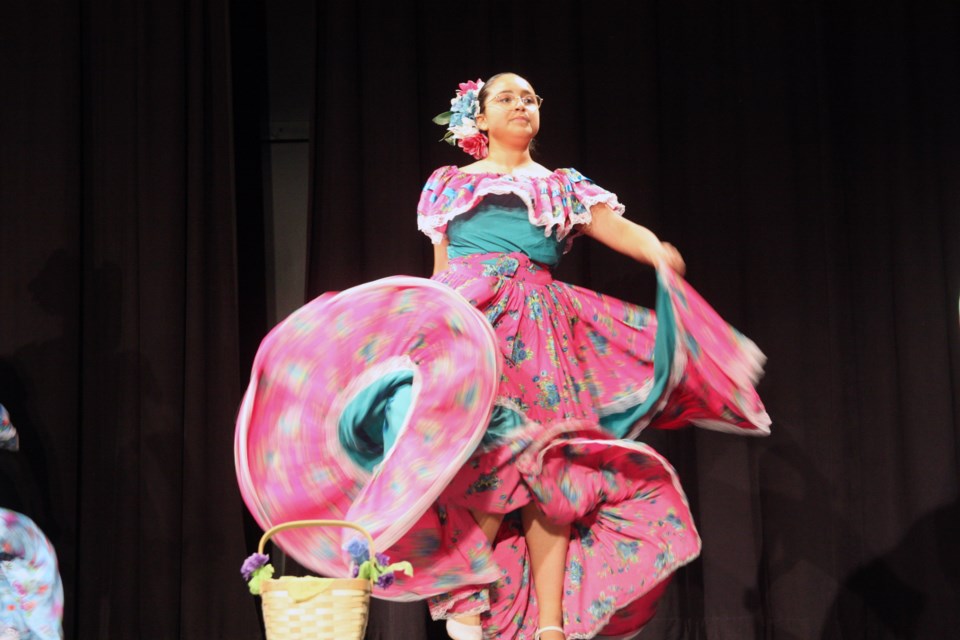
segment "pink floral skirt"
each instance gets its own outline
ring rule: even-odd
[[[664,327],[652,311],[552,279],[550,272],[520,254],[485,254],[456,259],[436,279],[453,287],[484,313],[496,333],[504,364],[497,402],[498,411],[520,417],[488,437],[439,499],[448,519],[458,521],[455,529],[471,529],[469,511],[510,513],[532,500],[555,522],[572,524],[564,588],[564,626],[567,638],[589,638],[596,634],[617,635],[640,629],[651,617],[671,573],[699,555],[700,540],[673,467],[648,446],[619,438],[633,436],[645,427],[674,428],[697,422],[711,428],[764,435],[769,421],[753,388],[763,358],[751,343],[729,327],[676,275],[661,269],[659,311],[668,318]],[[488,637],[532,638],[536,629],[537,607],[523,538],[515,519],[508,519],[490,553],[499,572],[497,580],[484,589],[467,586],[430,599],[434,617],[480,611]],[[485,541],[475,536],[470,553],[475,564],[486,555]]]
[[[657,312],[554,280],[549,271],[521,254],[482,254],[456,259],[431,282],[410,278],[385,280],[311,302],[264,340],[237,427],[238,476],[246,502],[262,526],[301,518],[346,518],[368,527],[379,550],[414,564],[415,574],[374,595],[395,601],[428,598],[435,619],[480,611],[486,637],[531,639],[537,627],[537,603],[516,510],[533,501],[551,520],[572,525],[564,585],[564,626],[568,639],[624,634],[641,628],[655,614],[656,603],[673,572],[699,555],[700,540],[674,469],[649,446],[630,440],[645,427],[674,428],[689,425],[764,436],[770,423],[753,386],[761,371],[762,355],[751,342],[727,325],[684,281],[667,269],[659,269]],[[342,535],[300,531],[277,541],[303,564],[325,575],[347,575]],[[378,406],[373,424],[395,434],[369,464],[359,461],[355,441],[371,437],[344,425],[346,415],[364,403]],[[398,362],[411,373],[411,385],[391,427],[389,390],[397,388]],[[470,512],[506,514],[494,545],[487,542]],[[455,367],[443,356],[469,342]],[[372,381],[390,380],[369,393]],[[370,423],[367,415],[348,424]]]

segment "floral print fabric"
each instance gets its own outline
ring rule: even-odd
[[[479,254],[450,260],[450,268],[434,277],[456,289],[484,313],[496,332],[504,365],[497,404],[523,415],[518,427],[483,445],[441,496],[442,512],[461,527],[470,527],[470,511],[510,513],[532,500],[553,520],[572,524],[564,592],[565,630],[568,638],[587,638],[599,633],[614,635],[641,628],[654,614],[656,603],[671,573],[698,555],[701,544],[674,469],[647,445],[614,438],[624,432],[634,434],[645,426],[674,428],[696,417],[709,426],[762,434],[769,422],[751,384],[763,359],[749,341],[730,329],[682,279],[665,269],[660,270],[658,308],[665,317],[663,323],[653,311],[553,279],[549,271],[518,254]],[[501,574],[492,585],[457,588],[430,601],[436,618],[484,610],[484,628],[488,637],[533,638],[537,615],[523,538],[515,524],[508,523],[492,550],[479,539],[468,552],[474,564],[485,564],[487,552]],[[613,433],[603,425],[608,417],[623,416],[630,424],[615,424],[621,432]],[[716,364],[717,358],[742,377],[733,380]]]
[[[396,600],[428,599],[435,618],[481,611],[485,637],[533,639],[538,609],[516,511],[532,501],[555,521],[572,524],[564,588],[565,631],[569,639],[624,634],[638,630],[650,619],[672,573],[699,555],[700,539],[673,467],[649,446],[630,440],[644,428],[678,428],[689,424],[752,435],[768,434],[770,421],[754,388],[764,357],[751,342],[726,324],[681,277],[660,267],[656,312],[553,279],[550,271],[521,253],[480,253],[450,259],[448,269],[427,281],[407,277],[402,288],[386,288],[377,300],[351,290],[335,295],[350,318],[332,310],[328,293],[273,331],[261,347],[237,427],[237,472],[245,499],[262,526],[303,518],[345,518],[372,527],[377,550],[414,564],[414,577],[399,576],[390,590],[375,589],[376,596]],[[517,178],[495,174],[468,174],[447,166],[432,175],[421,196],[419,226],[436,242],[443,238],[448,220],[472,209],[487,194],[514,194],[526,205],[530,223],[567,242],[590,217],[589,206],[601,202],[622,214],[617,198],[571,170],[559,170],[547,178]],[[370,473],[350,465],[336,434],[346,404],[358,388],[397,371],[398,355],[410,371],[418,369],[422,355],[442,353],[461,344],[457,362],[419,387],[395,444]],[[341,536],[299,531],[277,541],[300,562],[324,575],[347,575]],[[506,514],[496,542],[489,544],[470,511]],[[463,372],[495,380],[488,394],[462,392]],[[488,339],[470,341],[485,331],[473,322],[447,322],[449,316],[481,318]],[[437,295],[437,285],[456,295],[432,306],[421,304]],[[397,308],[417,308],[415,316],[397,315]],[[432,388],[433,405],[419,393]],[[423,420],[429,405],[439,409]]]
[[[59,640],[62,636],[63,589],[57,566],[56,556],[52,545],[36,524],[25,515],[9,510],[0,508],[0,638],[27,640]]]
[[[240,489],[247,506],[263,529],[280,523],[304,519],[344,519],[365,527],[375,540],[375,551],[383,551],[405,537],[417,549],[390,553],[393,560],[414,562],[416,573],[385,595],[415,600],[442,591],[427,567],[445,565],[440,556],[457,551],[443,548],[435,500],[476,448],[489,420],[500,375],[493,331],[482,315],[448,287],[422,278],[394,277],[371,282],[337,294],[324,294],[293,313],[265,337],[255,358],[251,380],[239,412],[235,442],[235,458]],[[385,379],[395,380],[397,375],[410,376],[413,399],[393,446],[371,470],[351,456],[353,439],[341,420],[354,400]],[[300,563],[325,576],[349,577],[351,558],[340,549],[345,537],[354,534],[334,528],[293,529],[276,535],[275,542]],[[483,582],[496,577],[492,571],[473,576]]]
[[[471,210],[488,194],[512,194],[518,196],[527,207],[529,220],[532,225],[543,228],[545,237],[554,234],[558,240],[567,240],[567,250],[575,234],[575,225],[591,222],[590,206],[601,203],[606,204],[620,216],[624,211],[615,194],[601,188],[574,169],[559,169],[547,177],[520,177],[490,173],[465,173],[455,166],[446,166],[436,170],[427,181],[422,191],[418,207],[418,226],[436,245],[443,237],[448,221]]]
[[[667,333],[653,311],[553,280],[551,273],[520,254],[482,254],[456,260],[433,282],[415,278],[387,279],[313,301],[276,328],[262,344],[237,428],[238,475],[245,499],[262,526],[303,518],[345,518],[372,528],[377,549],[414,564],[414,577],[399,576],[393,587],[375,590],[377,596],[401,601],[429,597],[436,617],[482,610],[489,637],[530,638],[537,615],[523,538],[513,515],[508,515],[496,544],[491,546],[475,523],[470,510],[510,514],[533,500],[555,520],[572,523],[564,606],[568,638],[638,629],[654,614],[656,602],[672,572],[698,555],[700,540],[674,470],[661,456],[644,444],[617,439],[601,425],[606,416],[646,407],[631,426],[675,426],[677,414],[723,419],[725,402],[704,404],[703,374],[693,374],[715,344],[690,349],[694,334],[727,336],[733,371],[751,371],[756,362],[723,323],[706,333],[703,326],[720,322],[709,308],[690,303],[694,292],[679,279],[662,272],[660,302],[675,338],[663,385],[649,384],[656,375],[657,338]],[[439,367],[420,388],[408,421],[395,446],[370,474],[349,461],[336,434],[343,406],[358,390],[397,369],[398,357],[411,369]],[[301,563],[325,575],[348,575],[341,532],[297,530],[278,536],[278,543]],[[492,375],[492,385],[479,394],[460,385]],[[492,414],[501,426],[479,441]],[[453,353],[449,366],[431,364],[435,358]],[[691,377],[699,381],[697,393],[683,391]],[[713,376],[736,387],[721,371]]]

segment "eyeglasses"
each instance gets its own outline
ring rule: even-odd
[[[526,95],[518,96],[511,93],[501,93],[494,97],[490,103],[502,108],[507,109],[514,108],[519,103],[526,109],[534,111],[539,109],[543,101],[542,97],[535,95]]]

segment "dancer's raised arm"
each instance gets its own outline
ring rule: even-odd
[[[638,261],[656,267],[661,260],[668,266],[682,275],[685,271],[685,264],[681,255],[673,245],[663,242],[650,230],[616,214],[605,204],[596,204],[591,208],[592,222],[581,226],[583,233],[597,240],[603,244]]]

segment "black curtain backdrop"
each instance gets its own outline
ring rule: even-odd
[[[960,624],[960,559],[958,502],[960,211],[960,5],[952,1],[811,2],[807,1],[582,2],[566,1],[519,3],[318,3],[317,73],[308,296],[392,274],[429,275],[432,257],[429,241],[416,231],[415,208],[422,183],[436,166],[471,162],[461,151],[436,142],[443,132],[430,118],[446,108],[458,82],[508,70],[527,76],[544,100],[538,159],[550,167],[573,166],[620,195],[631,217],[678,245],[688,260],[688,279],[728,320],[755,340],[770,358],[761,392],[774,419],[773,436],[763,441],[699,431],[643,434],[678,467],[706,543],[701,561],[681,570],[644,638],[952,638]],[[654,284],[651,271],[584,239],[560,267],[560,277],[648,305]],[[376,604],[369,638],[443,637],[418,606]]]
[[[28,513],[45,529],[58,551],[66,593],[66,637],[90,639],[259,638],[256,604],[238,577],[239,564],[249,552],[232,464],[233,421],[241,390],[228,10],[227,0],[114,0],[17,2],[0,8],[3,98],[0,102],[0,250],[5,266],[0,272],[0,396],[22,434],[22,452],[0,457],[2,504]]]
[[[775,421],[773,436],[761,441],[697,431],[643,434],[678,467],[706,543],[702,559],[679,572],[646,636],[653,638],[772,639],[951,638],[959,626],[960,555],[957,493],[960,413],[960,122],[960,10],[955,2],[568,1],[458,5],[423,0],[415,3],[320,2],[308,295],[398,273],[428,275],[432,250],[414,224],[421,183],[436,166],[470,160],[436,141],[443,131],[429,120],[445,108],[458,82],[508,69],[526,75],[545,99],[539,159],[548,166],[574,166],[621,196],[630,216],[679,245],[689,263],[689,279],[726,318],[757,341],[771,359],[761,390]],[[263,80],[263,23],[255,7],[226,0],[13,0],[0,6],[0,253],[0,396],[22,433],[22,453],[0,455],[0,504],[33,516],[55,543],[67,592],[67,638],[259,638],[256,604],[237,577],[238,564],[252,549],[231,462],[233,421],[252,350],[263,331],[262,246],[257,163]],[[584,240],[560,267],[559,276],[639,303],[651,302],[652,272]],[[422,605],[375,605],[369,638],[441,637]]]

